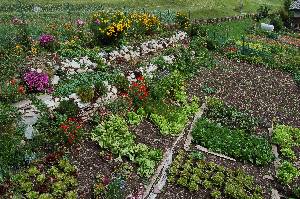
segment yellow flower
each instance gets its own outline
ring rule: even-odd
[[[31,49],[32,54],[35,54],[33,55],[37,54],[37,48],[33,47]]]

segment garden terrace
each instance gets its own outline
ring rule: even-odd
[[[10,34],[1,34],[0,58],[1,69],[0,74],[0,198],[22,197],[27,198],[82,198],[87,199],[214,198],[259,199],[300,198],[300,73],[299,34],[281,26],[274,14],[268,15],[269,7],[261,7],[256,15],[249,14],[244,17],[229,17],[229,11],[225,10],[209,18],[223,17],[204,24],[193,23],[196,11],[183,8],[186,12],[162,11],[171,4],[160,2],[161,10],[154,10],[155,3],[146,1],[146,8],[142,10],[140,4],[125,3],[134,8],[107,8],[120,2],[115,1],[102,5],[72,3],[67,6],[54,2],[51,6],[42,1],[36,1],[40,6],[28,4],[22,11],[15,7],[15,13],[9,14],[12,4],[7,2],[1,7],[3,31]],[[274,24],[274,31],[261,30],[261,22]],[[244,9],[252,10],[257,6],[247,1]],[[69,13],[64,17],[54,19],[62,13]],[[178,9],[181,4],[175,3],[174,9]],[[230,18],[240,18],[236,21],[226,20]],[[277,7],[277,0],[272,5]]]

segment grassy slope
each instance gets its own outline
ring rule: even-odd
[[[29,1],[25,0],[20,1],[41,4],[60,4],[64,3],[79,4],[102,4],[109,7],[124,7],[124,6],[132,8],[162,9],[169,9],[179,11],[190,11],[193,18],[197,18],[202,17],[207,18],[224,16],[235,15],[239,13],[233,10],[239,6],[240,0],[183,0],[62,0],[33,0]],[[274,8],[278,8],[283,0],[243,0],[244,4],[244,12],[255,12],[260,5],[266,4]],[[11,4],[15,2],[14,0],[0,0],[4,4]]]

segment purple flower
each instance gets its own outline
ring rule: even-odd
[[[96,19],[95,22],[97,25],[101,25],[99,24],[101,23],[99,19]]]
[[[102,179],[102,184],[103,182],[104,186],[108,185],[110,182],[110,180],[108,176],[104,176]]]
[[[40,41],[40,45],[42,46],[46,46],[54,42],[55,38],[55,37],[49,34],[43,34],[42,36],[41,34],[39,41]]]
[[[79,19],[77,19],[76,22],[77,26],[80,27],[84,26],[85,22],[83,20]]]
[[[23,76],[23,79],[26,84],[30,90],[30,91],[43,92],[47,91],[51,91],[51,88],[49,84],[49,78],[48,74],[44,73],[40,73],[36,71],[28,71],[30,72],[26,72]]]

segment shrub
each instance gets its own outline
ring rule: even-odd
[[[250,162],[257,165],[266,165],[272,162],[274,156],[272,153],[272,148],[266,139],[247,134],[241,130],[231,130],[225,127],[218,126],[218,125],[207,120],[199,120],[196,125],[192,133],[194,142],[210,149],[213,151],[222,153],[238,159]]]
[[[160,30],[160,22],[159,18],[152,14],[148,13],[130,13],[128,17],[131,23],[131,26],[129,30],[129,34],[136,36],[139,34],[142,35],[146,34],[147,35],[152,34]]]
[[[95,94],[95,90],[94,87],[90,86],[81,86],[77,89],[77,93],[80,98],[82,102],[86,103],[91,102],[94,98]]]
[[[177,12],[175,20],[175,22],[179,27],[180,29],[185,30],[190,26],[190,21],[187,15],[183,13]]]
[[[96,82],[95,85],[95,92],[96,96],[101,97],[106,95],[108,91],[108,89],[104,83],[103,81],[98,81],[100,82]]]
[[[95,38],[100,44],[107,45],[116,44],[120,42],[120,41],[124,36],[127,30],[130,26],[130,22],[126,17],[124,13],[119,11],[111,13],[107,11],[102,11],[98,13],[93,15],[91,24],[90,26]]]
[[[77,117],[80,111],[80,109],[77,104],[74,100],[64,100],[60,102],[59,106],[56,110],[58,113],[66,115],[68,117]]]
[[[270,25],[271,23],[274,27],[274,30],[277,32],[281,31],[282,29],[283,31],[284,25],[282,20],[276,13],[276,16],[272,16],[271,18]]]

